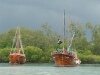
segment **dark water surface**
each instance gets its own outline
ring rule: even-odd
[[[0,75],[100,75],[100,64],[88,64],[82,65],[75,67],[54,67],[54,65],[52,64],[31,64],[17,65],[13,65],[2,63],[0,63]]]

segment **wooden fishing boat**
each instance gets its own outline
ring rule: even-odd
[[[72,66],[76,66],[80,64],[81,62],[77,56],[77,53],[73,51],[71,52],[70,52],[65,49],[60,50],[62,51],[54,51],[52,54],[53,59],[55,63],[55,65],[61,67],[59,66],[63,67],[67,67],[70,66],[68,67]]]
[[[20,28],[17,27],[14,39],[13,40],[12,49],[9,55],[9,63],[14,64],[24,64],[26,60],[26,59],[23,48],[22,43],[20,36]]]
[[[75,66],[79,65],[81,62],[77,55],[77,54],[76,50],[72,50],[71,52],[71,47],[73,39],[75,35],[75,34],[74,32],[69,45],[67,48],[67,50],[64,46],[65,42],[65,11],[64,13],[64,32],[63,45],[63,49],[56,50],[53,52],[51,54],[56,66],[60,66],[59,67],[61,66],[62,67]],[[59,44],[63,43],[59,40],[58,39],[58,44]]]

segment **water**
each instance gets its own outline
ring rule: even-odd
[[[75,67],[54,67],[54,65],[52,64],[31,64],[17,65],[12,65],[1,63],[0,66],[0,75],[100,75],[100,65],[98,64],[90,64],[82,65]]]

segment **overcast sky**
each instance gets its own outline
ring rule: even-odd
[[[77,22],[78,20],[80,23],[84,23],[91,22],[95,24],[100,24],[100,0],[0,0],[0,31],[3,31],[16,27],[17,25],[25,27],[33,28],[37,28],[41,26],[42,24],[47,23],[54,29],[61,31],[62,30],[63,20],[63,11],[65,8],[66,12],[66,19],[69,15],[71,19]]]

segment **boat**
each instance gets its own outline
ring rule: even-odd
[[[25,53],[24,52],[21,39],[20,34],[20,28],[18,26],[16,30],[15,37],[14,36],[13,40],[12,48],[9,55],[9,63],[14,64],[24,64],[26,61]]]
[[[64,31],[63,44],[63,48],[62,49],[54,50],[51,54],[52,57],[54,61],[55,65],[55,66],[62,67],[71,67],[79,65],[81,62],[77,55],[77,51],[73,49],[72,51],[71,48],[72,44],[75,34],[75,32],[74,32],[69,44],[69,45],[66,49],[64,45],[65,45],[65,10],[64,13]],[[58,43],[59,45],[63,42],[62,41],[58,39]]]

